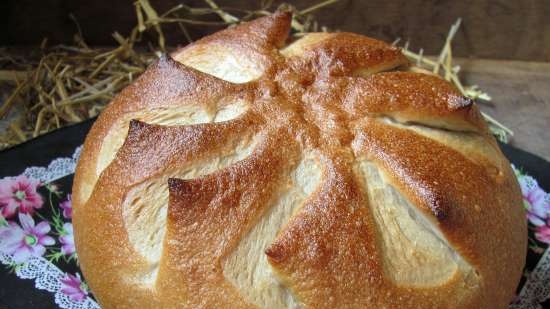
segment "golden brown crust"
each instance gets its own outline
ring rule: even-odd
[[[226,278],[223,264],[294,183],[289,175],[296,171],[306,156],[314,158],[320,169],[320,181],[301,205],[297,205],[267,247],[261,249],[286,295],[304,308],[505,308],[516,286],[525,259],[526,229],[518,186],[508,163],[501,154],[473,102],[461,96],[453,86],[435,76],[409,72],[382,72],[409,64],[397,48],[376,40],[348,33],[310,35],[283,48],[291,21],[289,13],[278,13],[216,33],[177,52],[158,61],[133,84],[120,93],[99,118],[87,137],[76,173],[73,192],[75,240],[83,272],[103,308],[262,308],[244,298],[242,287]],[[423,224],[445,244],[459,267],[446,281],[428,287],[395,281],[389,276],[380,228],[370,209],[369,184],[358,173],[359,164],[370,163],[382,172],[386,183],[407,200],[427,220]],[[150,226],[132,226],[153,204],[157,206],[153,220],[159,229],[136,242],[136,231]],[[146,196],[156,186],[170,195],[167,206]],[[231,70],[221,70],[214,65],[220,54]],[[161,231],[160,243],[147,244]],[[210,73],[239,83],[232,83],[213,77]],[[243,62],[232,63],[241,56]],[[504,281],[499,274],[508,273]]]
[[[380,71],[387,70],[408,65],[408,61],[398,48],[389,46],[384,42],[353,33],[314,33],[307,36],[305,40],[299,40],[285,48],[282,52],[288,59],[288,66],[292,67],[303,72],[308,69],[316,71],[312,73],[318,77],[331,76],[342,76],[357,75],[355,76],[367,75],[376,71]]]
[[[273,70],[279,56],[277,49],[283,46],[288,36],[290,26],[291,14],[288,12],[279,12],[272,15],[264,17],[248,23],[244,23],[217,33],[215,33],[183,48],[174,52],[172,56],[175,60],[192,66],[197,62],[209,61],[208,57],[216,56],[223,58],[224,52],[228,52],[234,55],[234,61],[239,62],[245,66],[253,66],[252,70],[256,69],[260,72],[268,72]],[[252,61],[244,63],[246,59],[251,59]],[[206,55],[206,59],[201,58]],[[217,59],[218,63],[222,59]]]
[[[132,84],[120,92],[100,116],[88,135],[96,137],[86,139],[82,153],[82,158],[75,175],[75,183],[89,183],[92,188],[99,175],[96,168],[98,157],[102,143],[113,126],[126,114],[130,114],[135,111],[152,110],[156,108],[186,105],[197,105],[212,109],[215,102],[226,93],[231,93],[238,97],[244,95],[242,90],[235,86],[184,66],[167,57],[163,56],[156,62]],[[74,186],[73,198],[77,204],[85,203],[91,191],[84,186]]]
[[[187,298],[167,299],[162,305],[167,308],[174,308],[183,305],[188,308],[220,308],[230,306],[236,308],[255,308],[245,302],[234,287],[223,277],[221,260],[230,253],[242,236],[271,203],[273,198],[272,192],[276,191],[284,177],[296,163],[299,156],[299,150],[290,137],[280,130],[271,136],[267,136],[265,142],[260,145],[250,157],[220,172],[197,179],[191,180],[170,179],[169,183],[170,195],[166,241],[167,246],[162,259],[159,275],[159,286],[161,290],[182,293]],[[169,279],[175,276],[182,279],[177,281]]]
[[[463,286],[465,280],[459,274],[444,285],[428,289],[397,286],[386,277],[382,268],[382,257],[378,244],[375,225],[371,216],[366,208],[361,206],[366,203],[365,194],[360,187],[347,160],[338,160],[343,154],[335,154],[334,158],[327,158],[327,170],[325,181],[318,195],[307,203],[299,214],[295,216],[284,231],[266,252],[272,265],[282,280],[289,286],[299,300],[309,308],[491,308],[494,304],[484,302],[475,289],[470,295]],[[465,293],[467,299],[461,299]]]
[[[93,250],[79,249],[79,259],[84,273],[99,275],[97,279],[91,275],[89,282],[95,293],[102,296],[101,301],[107,304],[118,304],[122,307],[132,307],[126,300],[128,295],[120,291],[129,291],[137,297],[143,294],[145,298],[155,299],[150,288],[129,283],[136,277],[142,276],[149,269],[146,261],[135,254],[128,240],[121,207],[125,197],[131,189],[139,184],[176,168],[181,169],[198,162],[205,161],[212,157],[225,155],[243,136],[251,136],[254,129],[254,117],[244,117],[239,121],[216,126],[210,124],[182,127],[164,127],[136,122],[132,122],[126,142],[118,153],[117,157],[102,174],[98,181],[94,192],[88,202],[76,208],[73,223],[79,232],[75,239],[79,248],[96,248]],[[104,263],[112,260],[117,262],[111,263]]]

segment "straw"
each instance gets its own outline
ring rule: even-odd
[[[328,31],[326,27],[319,25],[312,17],[311,13],[323,7],[334,4],[338,0],[326,0],[301,10],[287,3],[273,9],[273,0],[263,0],[257,10],[246,10],[235,8],[218,6],[214,0],[204,0],[206,7],[191,7],[182,3],[159,15],[148,0],[137,0],[134,4],[136,15],[136,24],[127,37],[116,32],[112,34],[117,46],[110,48],[93,48],[87,45],[83,37],[81,28],[74,16],[69,16],[76,25],[78,32],[75,36],[75,45],[71,46],[66,45],[48,46],[48,40],[43,40],[40,49],[41,57],[22,56],[17,52],[0,49],[0,84],[10,84],[13,90],[9,96],[0,105],[0,119],[6,117],[14,107],[20,108],[24,111],[9,123],[5,132],[0,133],[0,149],[14,145],[52,130],[96,116],[118,92],[132,82],[156,59],[159,52],[167,50],[163,27],[168,24],[176,24],[186,39],[191,43],[192,39],[186,26],[215,27],[231,25],[269,14],[275,9],[293,11],[291,27],[293,36],[298,37],[312,31]],[[490,96],[480,90],[478,86],[462,86],[458,74],[460,68],[453,66],[451,45],[460,25],[460,19],[451,27],[439,57],[435,60],[425,57],[422,49],[417,53],[409,50],[407,41],[402,52],[421,68],[431,71],[454,83],[465,95],[474,99],[491,100]],[[514,133],[489,115],[483,114],[496,136],[504,140]],[[142,40],[144,33],[152,34],[156,41],[149,49],[135,47]],[[219,17],[219,22],[202,18],[211,15]]]

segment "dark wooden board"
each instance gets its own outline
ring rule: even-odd
[[[547,160],[550,160],[550,63],[513,61],[480,60],[468,59],[456,59],[463,69],[461,76],[465,84],[477,84],[494,98],[490,104],[479,103],[481,109],[514,131],[515,135],[512,137],[511,144],[522,149],[539,155]]]
[[[546,0],[474,0],[464,1],[442,0],[368,0],[340,0],[340,2],[316,12],[316,16],[320,23],[334,29],[357,32],[392,42],[397,37],[410,40],[413,48],[423,47],[427,54],[438,54],[451,24],[459,17],[463,18],[463,26],[455,38],[455,54],[459,56],[472,56],[481,58],[550,61],[550,3]],[[126,35],[136,22],[133,0],[116,1],[100,0],[1,0],[0,5],[1,16],[0,21],[0,45],[36,45],[46,36],[53,42],[71,43],[76,29],[68,14],[73,13],[78,20],[89,44],[96,45],[113,45],[112,32],[117,31]],[[202,0],[150,0],[160,13],[179,3],[183,3],[193,6],[206,6]],[[260,7],[260,0],[216,0],[222,6],[253,9]],[[168,29],[169,42],[173,45],[184,43],[183,38],[175,26]],[[287,1],[302,9],[322,0],[304,0],[300,1]],[[220,28],[191,28],[195,38]],[[283,2],[278,0],[275,4]]]

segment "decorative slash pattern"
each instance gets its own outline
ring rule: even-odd
[[[61,238],[70,238],[72,234],[55,233],[55,229],[47,233],[58,240],[41,256],[31,256],[23,262],[17,263],[13,255],[6,252],[5,242],[7,241],[5,234],[9,222],[14,222],[3,217],[0,217],[0,238],[0,261],[4,266],[4,271],[13,271],[21,280],[33,280],[37,289],[45,290],[52,293],[56,304],[62,309],[100,309],[99,305],[95,302],[89,290],[79,272],[68,273],[61,270],[62,260],[68,258],[70,263],[77,267],[78,263],[75,254],[63,249],[64,244]],[[525,207],[528,211],[530,247],[528,253],[532,260],[538,260],[534,267],[527,264],[521,286],[518,289],[518,296],[510,306],[510,309],[540,309],[545,308],[541,304],[550,299],[550,251],[544,238],[540,239],[536,236],[540,221],[532,222],[534,214],[548,223],[549,212],[540,212],[541,207],[546,208],[550,199],[550,195],[541,188],[535,179],[514,167],[515,172],[522,189]],[[53,160],[49,167],[29,167],[19,176],[32,177],[29,175],[37,175],[39,182],[39,193],[46,202],[51,191],[42,189],[49,188],[61,192],[67,192],[63,198],[55,200],[53,207],[58,208],[58,212],[52,212],[51,217],[44,217],[39,210],[33,214],[32,220],[44,222],[51,222],[51,226],[58,226],[63,220],[65,228],[70,222],[70,200],[69,187],[61,187],[55,182],[59,179],[73,174],[76,161],[80,152],[79,146],[72,158],[60,158]],[[16,177],[4,177],[1,181],[13,181]]]

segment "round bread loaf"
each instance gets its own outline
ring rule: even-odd
[[[211,35],[158,60],[140,78],[121,92],[99,117],[87,137],[77,169],[73,190],[75,240],[82,271],[102,308],[422,308],[485,309],[505,308],[513,295],[524,265],[526,246],[526,222],[519,188],[513,173],[472,100],[464,97],[449,83],[436,76],[414,72],[399,49],[379,41],[351,33],[310,33],[286,45],[291,17],[289,13],[277,13]]]

